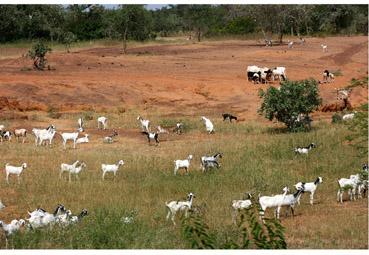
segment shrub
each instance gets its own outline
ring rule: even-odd
[[[214,233],[211,233],[209,228],[199,214],[192,212],[188,218],[182,218],[182,232],[183,236],[190,244],[192,249],[257,249],[286,249],[287,245],[284,234],[285,229],[278,220],[272,219],[265,219],[265,224],[261,221],[258,214],[261,209],[256,201],[252,199],[253,206],[251,208],[243,210],[240,214],[240,220],[237,224],[237,234],[234,238],[226,237],[226,240],[222,242]]]
[[[301,129],[306,129],[305,122],[301,121],[300,122],[296,121],[299,114],[303,114],[308,117],[310,113],[317,109],[321,102],[318,90],[318,84],[316,80],[312,79],[306,79],[308,80],[296,81],[289,81],[289,80],[282,82],[279,90],[273,87],[269,87],[266,92],[258,92],[263,101],[258,113],[262,114],[271,121],[274,119],[284,123],[290,131],[297,131]]]
[[[44,70],[44,69],[46,65],[47,61],[46,57],[45,57],[47,53],[52,51],[52,49],[46,45],[41,41],[40,41],[36,43],[35,43],[29,51],[28,54],[31,59],[33,59],[34,63],[33,63],[35,68],[39,70]]]
[[[60,118],[62,114],[58,112],[56,108],[52,107],[49,107],[47,111],[49,113],[47,114],[48,116],[49,117],[53,119],[58,119]]]
[[[336,113],[332,115],[332,123],[334,124],[341,123],[342,121],[342,115],[338,113]]]

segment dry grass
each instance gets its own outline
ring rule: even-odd
[[[35,147],[31,135],[27,144],[5,143],[0,145],[1,166],[7,162],[18,165],[25,161],[30,167],[25,171],[20,185],[16,185],[16,179],[12,179],[10,186],[6,184],[4,174],[0,174],[0,197],[8,207],[0,213],[0,218],[7,222],[17,217],[27,217],[26,211],[41,206],[50,211],[60,202],[75,213],[86,207],[90,214],[81,225],[66,230],[38,231],[34,233],[22,233],[14,237],[10,244],[16,248],[188,248],[178,229],[165,220],[165,201],[184,198],[189,191],[196,194],[195,205],[203,205],[208,213],[206,222],[222,236],[232,228],[230,204],[232,199],[241,199],[244,192],[249,191],[265,194],[278,194],[286,183],[290,188],[298,181],[312,181],[318,176],[323,176],[323,182],[316,194],[316,206],[308,205],[308,196],[304,195],[296,217],[282,217],[282,223],[286,228],[288,248],[368,248],[368,204],[366,199],[340,204],[336,202],[337,178],[356,173],[365,159],[357,157],[355,150],[344,142],[346,127],[339,125],[330,125],[320,121],[311,132],[290,134],[256,123],[245,122],[234,124],[223,122],[219,116],[210,116],[214,121],[217,132],[213,135],[206,135],[199,117],[180,117],[185,124],[187,133],[180,135],[171,134],[161,137],[162,142],[159,147],[147,145],[145,137],[138,133],[137,112],[128,111],[122,114],[108,114],[109,120],[108,126],[121,128],[117,142],[110,145],[102,144],[102,138],[108,131],[95,131],[97,113],[93,113],[94,119],[87,123],[87,133],[91,134],[92,143],[79,145],[76,150],[69,148],[64,152],[59,137],[52,148]],[[77,159],[85,161],[88,169],[80,174],[80,180],[68,183],[66,175],[59,181],[59,167],[62,162],[71,163]],[[199,171],[199,156],[219,152],[223,153],[222,166],[220,170],[204,174]],[[191,152],[194,156],[189,175],[173,176],[173,160],[186,158]],[[108,175],[105,181],[101,180],[101,163],[113,163],[122,158],[126,163],[119,171],[115,179]],[[76,114],[67,114],[55,121],[42,116],[45,126],[51,122],[61,129],[76,126]],[[292,149],[298,145],[306,145],[314,141],[318,146],[307,156],[295,156]],[[172,123],[180,119],[163,118],[155,112],[147,117],[157,124]],[[137,214],[134,225],[124,225],[120,218],[132,212]],[[0,237],[0,248],[5,246],[4,238]]]

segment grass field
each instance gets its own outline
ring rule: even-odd
[[[296,207],[296,217],[281,217],[282,225],[286,227],[287,244],[289,248],[368,248],[368,200],[364,199],[340,204],[336,203],[337,178],[346,177],[359,171],[366,158],[360,158],[354,148],[344,140],[348,133],[346,125],[333,125],[323,121],[314,123],[313,130],[307,133],[286,133],[283,128],[256,122],[242,122],[231,124],[223,121],[219,116],[209,115],[215,126],[216,134],[207,135],[199,116],[172,118],[155,113],[148,117],[155,124],[170,125],[181,119],[185,125],[185,133],[181,135],[170,134],[161,136],[160,146],[150,146],[139,132],[136,111],[108,115],[110,127],[120,127],[117,141],[112,144],[102,144],[102,138],[109,131],[97,131],[95,125],[97,113],[93,113],[94,119],[87,122],[87,133],[91,134],[91,143],[79,145],[75,150],[70,147],[63,151],[59,136],[51,148],[33,146],[33,135],[29,136],[26,144],[6,143],[0,144],[1,166],[8,162],[17,165],[27,161],[28,166],[19,185],[12,177],[10,185],[6,185],[4,171],[0,175],[0,198],[8,207],[0,212],[0,218],[7,222],[17,217],[27,218],[27,210],[34,210],[38,205],[51,212],[58,203],[62,203],[76,215],[83,208],[88,208],[89,214],[80,225],[64,229],[58,228],[33,232],[22,232],[11,238],[9,248],[156,248],[171,249],[190,248],[189,244],[182,238],[179,225],[175,227],[165,220],[166,210],[164,201],[183,199],[189,191],[195,193],[194,205],[201,205],[207,212],[205,220],[221,239],[233,231],[230,203],[234,199],[242,199],[244,193],[250,191],[267,195],[280,193],[284,185],[291,187],[299,181],[314,181],[318,175],[323,177],[323,183],[318,187],[314,207],[309,204],[307,194],[303,195],[301,205]],[[85,161],[88,167],[80,175],[80,180],[69,183],[66,176],[59,180],[59,168],[61,163],[73,163],[76,159]],[[200,170],[200,156],[222,151],[221,169],[204,174]],[[66,114],[57,120],[49,119],[44,113],[36,118],[44,127],[49,123],[61,124],[71,127],[76,126],[76,114]],[[173,160],[186,158],[189,154],[195,155],[188,175],[173,175]],[[123,158],[125,162],[115,179],[109,174],[102,182],[101,163],[114,163]],[[308,156],[295,156],[292,149],[296,146],[306,146],[312,142],[318,145]],[[134,224],[124,224],[121,218],[134,214]],[[5,248],[5,238],[0,235],[0,248]],[[267,215],[271,217],[273,212],[268,211]]]

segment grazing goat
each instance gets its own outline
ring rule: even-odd
[[[63,172],[68,172],[69,174],[69,182],[71,182],[71,175],[73,174],[75,175],[77,180],[79,180],[79,176],[78,175],[82,170],[82,169],[86,167],[86,164],[83,162],[79,162],[78,160],[71,165],[63,163],[61,164],[61,168],[59,177],[61,178]]]
[[[14,174],[17,175],[18,183],[20,183],[20,176],[24,169],[25,170],[27,168],[27,164],[25,163],[24,163],[19,167],[11,166],[8,162],[5,166],[6,180],[9,185],[9,176],[10,174]]]
[[[201,167],[203,172],[205,172],[207,169],[216,167],[217,168],[221,167],[220,166],[219,162],[218,164],[218,159],[223,157],[221,153],[217,153],[212,156],[205,156],[201,157]]]
[[[0,228],[2,228],[5,234],[6,242],[6,249],[8,246],[8,237],[13,234],[17,232],[21,227],[25,225],[25,220],[21,219],[19,220],[12,220],[10,224],[6,224],[2,221],[0,221]]]
[[[11,141],[11,137],[12,135],[11,131],[0,131],[0,140],[2,143],[4,139],[5,140]]]
[[[32,212],[28,212],[30,218],[26,219],[29,223],[30,229],[34,229],[47,226],[49,225],[51,226],[55,223],[58,216],[62,214],[65,214],[66,211],[64,205],[60,204],[58,204],[53,214],[46,212],[43,208],[39,208]]]
[[[116,173],[119,169],[119,167],[124,165],[124,161],[123,160],[119,160],[117,164],[107,165],[109,164],[103,164],[102,163],[101,168],[103,172],[102,178],[104,181],[105,174],[108,172],[113,172],[115,178],[116,174]]]
[[[325,82],[329,82],[327,83],[334,81],[334,77],[335,78],[333,73],[329,72],[328,70],[324,70],[323,75],[323,81]]]
[[[247,75],[248,81],[251,81],[253,78],[255,73],[256,75],[259,71],[260,73],[260,68],[257,66],[248,66],[247,69]]]
[[[288,47],[290,50],[293,46],[294,42],[293,41],[289,41],[291,42],[288,42]]]
[[[251,200],[250,200],[252,196],[251,195],[250,193],[246,193],[247,200],[233,200],[232,203],[233,212],[232,215],[232,220],[235,224],[236,222],[237,214],[239,210],[246,209],[250,208],[252,204]]]
[[[260,69],[259,73],[258,73],[260,77],[260,82],[262,83],[266,83],[264,84],[268,83],[268,82],[272,76],[273,72],[270,68],[266,67],[264,67]]]
[[[284,67],[274,67],[276,68],[272,69],[272,80],[274,81],[276,78],[277,76],[278,80],[281,80],[281,77],[284,82],[287,78],[286,73],[286,68]]]
[[[153,133],[145,131],[141,132],[146,135],[148,140],[149,145],[151,144],[151,140],[155,140],[157,146],[158,144],[159,146],[158,133]]]
[[[296,189],[297,190],[304,189],[304,192],[309,192],[310,194],[310,204],[313,205],[314,195],[315,192],[318,186],[318,185],[322,183],[322,177],[317,177],[317,179],[313,182],[306,183],[302,182],[298,182],[298,183],[294,185]],[[298,199],[298,204],[300,204],[300,199]]]
[[[56,132],[56,128],[52,125],[51,125],[46,129],[33,129],[33,131],[36,136],[36,146],[37,144],[37,140],[39,140],[39,144],[37,145],[41,146],[44,140],[49,140],[49,146],[51,146],[51,144]]]
[[[27,135],[27,130],[25,129],[16,129],[15,128],[14,133],[15,138],[16,137],[18,143],[19,141],[19,137],[22,137],[22,143],[24,143]]]
[[[232,122],[232,119],[236,121],[237,121],[237,117],[232,115],[232,114],[227,113],[223,113],[222,115],[223,117],[223,121],[226,121],[224,120],[229,119],[230,122]]]
[[[343,203],[343,194],[346,189],[349,195],[349,198],[352,202],[352,199],[356,200],[355,196],[358,183],[357,182],[354,178],[346,179],[348,178],[339,178],[338,181],[339,188],[337,194],[337,201],[341,203]]]
[[[276,195],[272,196],[259,196],[259,202],[261,209],[260,214],[261,218],[264,218],[264,215],[267,208],[269,208],[276,207],[275,211],[275,215],[279,220],[279,213],[280,207],[283,201],[285,196],[286,196],[288,191],[289,191],[288,187],[284,187],[283,190],[283,194]]]
[[[355,112],[348,114],[343,115],[342,120],[347,121],[352,120],[357,112],[355,110]]]
[[[104,129],[105,130],[107,126],[107,121],[108,119],[106,117],[102,116],[100,118],[99,116],[97,120],[98,124],[98,128],[99,130],[101,125],[101,129]]]
[[[61,134],[63,142],[63,146],[65,150],[66,148],[66,144],[68,140],[72,140],[73,142],[73,146],[74,150],[76,147],[76,143],[79,133],[80,132],[75,132],[73,133],[63,133]]]
[[[187,159],[183,160],[175,160],[174,163],[175,164],[174,171],[174,175],[176,175],[178,170],[181,168],[184,168],[186,172],[187,175],[189,173],[189,169],[190,163],[193,157],[192,155],[189,155]]]
[[[83,118],[81,117],[80,117],[77,122],[78,122],[78,130],[79,132],[83,132],[84,130],[83,126],[84,124]]]
[[[85,137],[78,138],[76,141],[77,144],[82,143],[88,143],[89,141],[89,135],[87,134],[85,134]]]
[[[294,215],[294,207],[295,205],[299,200],[302,194],[305,190],[303,185],[301,188],[297,190],[294,194],[289,194],[284,197],[281,204],[278,206],[277,211],[278,219],[280,210],[281,207],[285,206],[289,207],[291,209],[292,215],[293,217]],[[287,209],[286,212],[286,217],[288,212],[288,208]]]
[[[65,210],[67,211],[63,214],[57,216],[56,218],[56,222],[61,226],[65,227],[66,226],[70,226],[68,225],[77,223],[82,220],[82,218],[88,215],[88,213],[87,209],[82,209],[81,213],[77,216],[73,216],[71,210]]]
[[[0,199],[0,210],[4,209],[6,207],[2,202]]]
[[[321,44],[321,45],[323,52],[327,52],[328,50],[328,46],[323,44]]]
[[[195,196],[193,193],[189,193],[187,196],[187,201],[177,201],[165,202],[165,204],[168,210],[168,213],[166,217],[166,220],[168,220],[171,215],[171,219],[174,225],[176,225],[175,221],[174,220],[175,216],[178,211],[184,211],[185,213],[185,217],[189,216],[188,215],[188,210],[190,210],[192,208],[193,198],[195,198]]]
[[[157,125],[157,129],[158,133],[160,133],[165,134],[163,133],[169,134],[169,131],[163,128],[159,125],[158,127]]]
[[[116,136],[118,136],[118,134],[116,130],[113,130],[113,134],[112,134],[108,136],[104,137],[103,141],[106,143],[113,143],[113,138]]]
[[[47,129],[42,129],[34,128],[33,127],[32,132],[35,136],[35,143],[36,147],[38,145],[39,137],[42,132],[48,132],[52,130],[53,129],[55,129],[55,126],[51,125],[49,125]]]
[[[178,134],[182,134],[183,132],[183,123],[177,123],[175,129],[174,127],[173,132],[177,133]]]
[[[211,123],[210,119],[207,118],[203,116],[201,118],[204,122],[206,129],[209,133],[210,134],[214,133],[215,132],[214,130],[214,126],[212,122]]]
[[[139,117],[138,115],[137,120],[139,120],[141,124],[141,128],[143,132],[150,132],[150,121],[148,120],[143,119],[140,115]]]
[[[305,147],[295,147],[294,150],[295,154],[308,154],[309,152],[312,148],[316,148],[316,145],[313,143],[312,142],[309,146]]]

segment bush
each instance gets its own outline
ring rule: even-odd
[[[317,81],[313,79],[307,79],[309,80],[295,81],[290,81],[288,80],[281,83],[280,89],[273,87],[269,87],[266,92],[258,92],[263,101],[258,113],[262,114],[271,121],[274,119],[284,123],[290,131],[297,131],[302,129],[306,129],[306,121],[297,121],[298,116],[302,114],[309,118],[309,114],[318,108],[321,103],[321,99],[319,95]]]
[[[58,112],[56,108],[52,107],[49,107],[48,110],[48,115],[47,113],[48,117],[49,117],[53,119],[58,119],[60,118],[62,114]]]
[[[47,63],[46,55],[47,53],[52,51],[52,49],[46,45],[41,41],[40,41],[36,43],[35,43],[29,51],[28,54],[31,59],[33,59],[34,63],[33,63],[35,68],[39,70],[44,70],[45,67]]]
[[[287,249],[287,245],[284,234],[285,229],[278,220],[272,219],[265,219],[265,223],[262,223],[259,217],[259,212],[261,209],[255,199],[251,199],[253,206],[240,212],[240,220],[237,224],[237,229],[233,237],[227,236],[223,242],[215,233],[211,233],[209,228],[206,224],[201,216],[197,213],[191,213],[188,218],[182,218],[182,232],[183,236],[190,244],[192,249],[274,249]]]
[[[341,123],[342,121],[342,115],[338,113],[336,113],[332,115],[332,123],[334,124]]]

